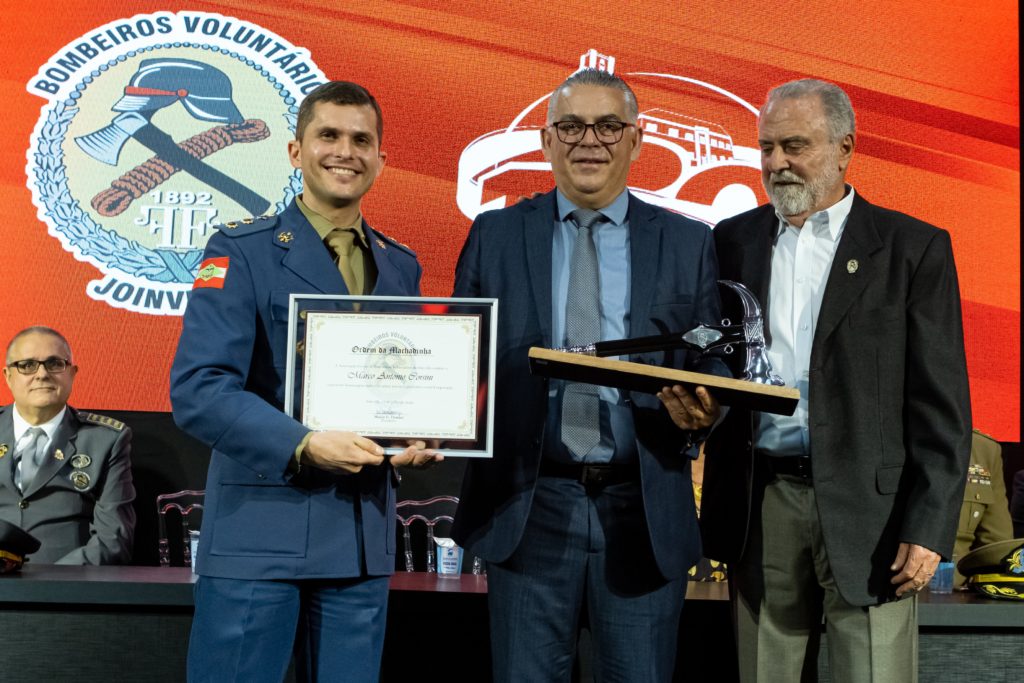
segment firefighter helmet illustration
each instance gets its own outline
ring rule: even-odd
[[[99,161],[115,166],[124,143],[140,128],[148,123],[156,111],[180,101],[184,107],[196,120],[236,124],[245,120],[232,99],[232,87],[230,78],[220,70],[208,64],[186,59],[150,59],[142,61],[138,70],[124,90],[124,96],[113,105],[112,111],[127,112],[117,117],[107,126],[89,134],[75,138],[75,142],[88,154]]]

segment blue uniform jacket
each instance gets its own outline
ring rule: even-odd
[[[288,467],[308,428],[283,412],[289,294],[347,294],[346,286],[326,247],[293,201],[282,215],[224,226],[209,240],[204,259],[228,257],[226,272],[192,291],[171,375],[171,398],[175,422],[184,430],[212,447],[197,565],[200,575],[245,579],[289,579],[360,576],[358,544],[361,530],[366,570],[371,575],[388,575],[394,570],[395,536],[395,480],[388,465],[364,469],[359,475],[337,475],[307,467],[293,476]],[[418,295],[421,270],[413,252],[365,226],[378,273],[373,295]]]

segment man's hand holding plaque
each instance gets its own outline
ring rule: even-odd
[[[681,385],[675,385],[671,387],[664,387],[656,395],[665,407],[674,423],[683,430],[700,430],[709,428],[714,425],[721,413],[720,405],[706,387],[698,386],[692,393]]]

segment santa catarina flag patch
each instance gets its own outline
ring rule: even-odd
[[[214,257],[204,260],[200,266],[192,289],[205,288],[223,288],[229,265],[229,257],[225,256],[221,257]]]

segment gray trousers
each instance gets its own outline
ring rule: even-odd
[[[812,485],[803,479],[783,475],[775,478],[765,489],[759,530],[754,531],[743,561],[731,569],[740,676],[742,682],[816,681],[822,617],[826,620],[829,663],[833,680],[842,683],[914,683],[917,679],[917,605],[915,597],[869,607],[852,606],[838,592],[825,549]]]

